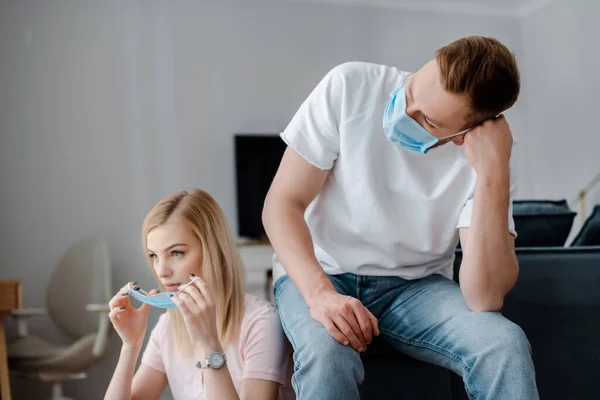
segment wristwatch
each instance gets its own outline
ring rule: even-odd
[[[225,353],[221,352],[214,351],[208,355],[205,359],[201,359],[196,365],[196,367],[201,369],[210,367],[214,369],[218,369],[222,367],[226,364],[227,360]]]

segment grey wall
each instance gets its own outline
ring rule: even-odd
[[[414,71],[433,56],[433,50],[458,37],[475,34],[496,36],[523,57],[521,26],[517,18],[491,18],[275,1],[126,2],[118,1],[4,1],[0,2],[0,187],[0,279],[23,279],[24,306],[43,306],[46,283],[62,253],[75,241],[88,236],[104,236],[110,245],[115,285],[134,279],[149,287],[152,283],[140,246],[140,226],[145,213],[164,194],[190,187],[200,187],[215,195],[235,229],[235,204],[233,132],[280,132],[320,78],[334,65],[353,59],[391,64]],[[111,351],[105,361],[91,370],[89,380],[65,385],[66,395],[88,399],[101,399],[116,362],[119,341],[113,336]],[[43,398],[50,388],[12,380],[15,398]],[[33,330],[60,344],[70,342],[44,318],[33,322]],[[520,104],[508,114],[518,140],[525,134],[525,115]],[[531,173],[541,174],[549,158],[544,155]],[[577,115],[579,126],[592,122],[583,113]],[[557,142],[555,150],[574,151]],[[533,182],[535,176],[524,174],[523,182]],[[525,148],[518,148],[516,157],[522,157]],[[69,287],[77,282],[65,282],[65,296]],[[9,335],[15,332],[9,320]],[[544,91],[547,102],[553,99]]]
[[[521,192],[521,196],[544,198],[566,198],[570,201],[600,170],[600,130],[597,119],[600,102],[600,55],[598,51],[600,3],[594,0],[556,0],[522,19],[523,78],[523,96],[521,104],[526,115],[526,128],[525,143],[528,174],[527,184]],[[587,195],[587,216],[594,204],[600,203],[600,184]],[[578,231],[581,224],[578,216],[571,232],[571,239]]]

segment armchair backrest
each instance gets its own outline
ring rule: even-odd
[[[76,339],[98,331],[100,320],[97,313],[86,310],[86,304],[107,304],[112,296],[111,287],[111,266],[108,246],[102,239],[94,238],[75,243],[64,255],[54,271],[48,286],[46,302],[48,313],[56,325],[66,333]]]

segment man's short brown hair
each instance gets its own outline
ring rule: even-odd
[[[496,39],[478,36],[472,36],[456,40],[437,50],[435,56],[440,72],[442,85],[446,91],[467,96],[470,100],[473,111],[472,122],[479,122],[494,117],[512,106],[517,100],[520,89],[520,78],[516,60],[512,52]]]

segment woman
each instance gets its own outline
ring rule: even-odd
[[[205,399],[209,400],[246,399],[280,399],[294,398],[289,386],[291,370],[289,363],[291,350],[284,336],[276,310],[270,303],[244,293],[242,264],[223,212],[211,196],[200,190],[192,190],[167,196],[151,209],[143,224],[142,238],[153,273],[161,290],[173,292],[172,300],[176,307],[162,314],[152,332],[135,377],[134,371],[144,337],[150,305],[144,304],[137,309],[130,303],[126,286],[110,300],[110,320],[123,342],[119,360],[104,399],[159,399],[168,383],[175,399]],[[195,282],[177,291],[191,280]]]

